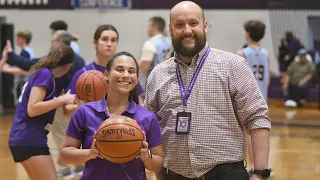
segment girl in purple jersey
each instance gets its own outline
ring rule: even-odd
[[[115,53],[118,45],[119,39],[119,35],[117,30],[113,25],[107,24],[103,24],[105,25],[100,25],[96,30],[93,37],[93,44],[96,51],[96,56],[94,61],[75,73],[69,86],[66,90],[70,89],[72,94],[76,94],[76,83],[81,74],[89,70],[96,70],[104,73],[106,65],[108,61]],[[71,115],[76,109],[82,102],[78,101],[78,103],[76,104],[68,105],[64,107],[65,116],[66,115]],[[139,85],[138,83],[137,88],[138,95],[142,94],[143,90],[140,84]],[[142,104],[142,100],[139,96],[140,104]]]
[[[91,63],[87,65],[75,73],[73,77],[67,90],[71,89],[70,90],[72,94],[76,94],[76,83],[79,77],[85,72],[89,70],[96,70],[101,72],[105,72],[105,67],[110,57],[113,56],[116,51],[118,44],[119,37],[117,29],[113,26],[108,24],[103,24],[98,27],[94,33],[93,38],[93,44],[96,51],[96,55],[95,60]],[[79,102],[78,104],[74,104],[66,105],[64,108],[65,115],[71,115],[75,110],[78,106],[80,102],[81,101],[76,101]]]
[[[106,80],[109,85],[109,93],[99,101],[94,102],[90,102],[80,106],[73,114],[66,132],[66,135],[60,151],[60,158],[61,162],[71,164],[85,163],[86,165],[81,180],[103,179],[106,180],[146,180],[145,168],[154,172],[161,172],[163,162],[162,153],[162,141],[159,124],[156,115],[142,106],[138,105],[139,101],[138,96],[135,89],[138,82],[138,66],[134,56],[126,52],[121,52],[114,55],[108,62],[106,68]],[[127,116],[137,121],[146,135],[140,155],[135,159],[123,164],[116,164],[101,158],[95,146],[95,141],[94,137],[97,130],[102,123],[107,119],[113,116],[118,116],[120,115]]]
[[[75,97],[76,96],[69,93],[55,98],[55,83],[54,78],[59,78],[68,72],[74,60],[74,52],[69,46],[61,46],[51,52],[31,68],[30,71],[31,76],[25,84],[21,93],[14,118],[11,131],[9,137],[9,145],[13,158],[16,163],[21,163],[31,180],[39,179],[54,180],[56,179],[55,167],[48,148],[47,141],[47,136],[54,118],[55,109],[60,106],[67,104],[74,103]]]

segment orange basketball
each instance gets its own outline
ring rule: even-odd
[[[130,118],[125,116],[115,116],[117,117],[112,117],[108,119],[103,123],[100,126],[96,134],[96,147],[99,152],[103,158],[111,162],[116,163],[124,163],[128,162],[140,155],[140,151],[143,143],[144,137],[142,130],[138,123]]]
[[[105,75],[101,72],[96,70],[89,70],[80,75],[76,83],[76,92],[80,100],[83,100],[87,102],[96,101],[100,100],[103,96],[107,94],[108,90],[108,84],[105,79]]]

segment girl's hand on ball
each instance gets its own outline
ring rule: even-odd
[[[97,150],[96,145],[96,141],[95,136],[96,138],[96,132],[95,132],[93,137],[94,137],[90,150],[89,154],[90,158],[90,159],[94,159],[98,157],[100,157],[102,159],[104,158],[101,156],[99,151]]]
[[[150,159],[149,156],[150,151],[149,151],[148,147],[148,143],[146,141],[146,136],[144,132],[143,131],[144,137],[144,139],[141,150],[141,154],[136,157],[139,158],[143,161],[149,160]]]

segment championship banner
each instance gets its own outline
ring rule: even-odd
[[[83,9],[95,9],[93,8],[102,9],[127,9],[131,8],[131,0],[72,0],[72,7],[76,9],[78,8],[78,9],[82,8]]]
[[[70,1],[71,0],[0,0],[0,8],[3,9],[72,9],[72,7]]]

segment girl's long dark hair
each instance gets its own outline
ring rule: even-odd
[[[134,56],[131,53],[124,51],[121,52],[117,53],[112,56],[108,61],[107,66],[106,64],[106,69],[109,73],[110,71],[112,66],[115,59],[120,56],[124,55],[130,57],[134,60],[136,65],[136,69],[137,77],[139,77],[138,71],[139,73],[139,67],[137,61]],[[137,104],[139,104],[139,96],[137,92],[137,87],[135,87],[131,92],[130,90],[130,94],[128,95],[132,97],[134,102]]]

